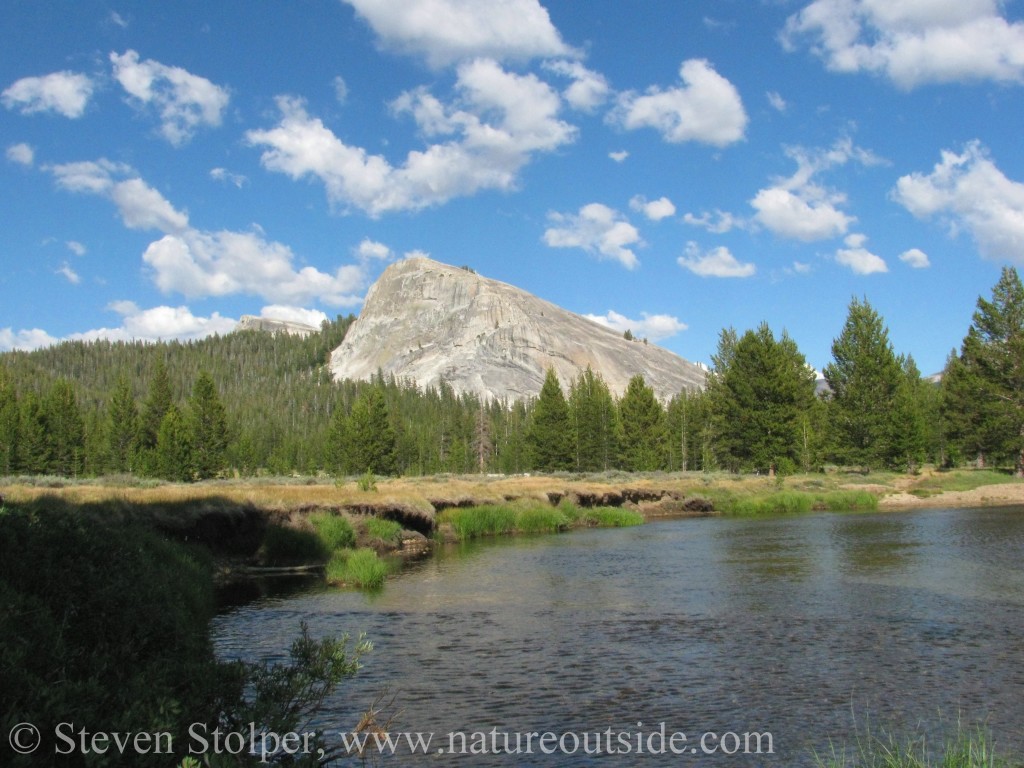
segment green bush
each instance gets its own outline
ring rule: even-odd
[[[349,521],[343,517],[328,513],[318,513],[310,516],[309,520],[322,544],[331,552],[341,549],[354,547],[356,542],[355,532]]]

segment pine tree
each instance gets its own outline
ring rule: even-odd
[[[49,460],[48,471],[61,476],[74,477],[81,474],[84,466],[85,442],[85,432],[83,419],[76,397],[73,385],[67,379],[58,379],[51,388],[44,402],[44,416],[49,447]]]
[[[663,468],[665,461],[665,416],[663,407],[656,398],[653,391],[646,383],[642,375],[638,374],[631,379],[619,404],[619,420],[621,428],[620,447],[620,460],[622,467],[628,471],[653,471]]]
[[[174,401],[167,367],[163,358],[158,358],[150,381],[148,393],[143,405],[139,428],[139,437],[141,470],[148,474],[159,474],[154,453],[157,446],[159,430]]]
[[[851,302],[846,322],[840,335],[832,344],[833,362],[825,367],[824,374],[831,391],[829,410],[837,458],[847,464],[870,468],[876,468],[899,465],[899,453],[893,441],[892,429],[894,402],[904,377],[901,362],[894,352],[883,320],[866,300],[860,301],[855,298]]]
[[[894,398],[891,429],[892,455],[901,467],[912,473],[925,459],[927,451],[927,427],[925,410],[927,399],[926,389],[930,386],[922,381],[919,371],[912,357],[908,355],[903,364],[903,376]]]
[[[617,455],[618,414],[613,397],[603,378],[589,367],[571,382],[568,402],[574,447],[575,467],[578,471],[606,471],[615,464]]]
[[[166,413],[157,433],[157,441],[154,453],[155,473],[160,477],[167,480],[183,482],[191,481],[194,476],[190,430],[177,406],[171,404]]]
[[[18,467],[18,459],[20,424],[20,416],[18,396],[15,388],[3,369],[0,369],[0,476],[13,474]]]
[[[198,479],[208,479],[216,477],[225,467],[226,454],[228,441],[228,430],[227,415],[212,378],[207,372],[202,371],[196,381],[188,404],[188,423],[192,453],[193,469]]]
[[[571,426],[568,405],[554,368],[549,368],[539,396],[533,407],[533,417],[527,432],[527,442],[530,449],[533,466],[538,470],[548,472],[572,469],[573,463],[573,449],[571,439]]]
[[[19,442],[17,454],[18,463],[17,470],[28,474],[44,474],[48,470],[50,462],[50,449],[45,412],[42,401],[34,391],[29,390],[20,398],[19,433]]]
[[[784,332],[778,341],[766,323],[762,323],[756,331],[748,330],[738,341],[723,334],[724,347],[715,358],[723,362],[709,378],[708,389],[720,458],[735,470],[748,469],[793,471],[801,462],[804,418],[809,412],[814,399],[815,377],[793,340]]]
[[[1006,266],[993,290],[991,302],[979,297],[971,325],[961,347],[958,363],[946,371],[951,380],[944,384],[948,410],[961,410],[960,426],[962,443],[971,445],[981,456],[988,452],[998,459],[1005,459],[1013,463],[1019,475],[1024,475],[1024,289],[1016,269]]]
[[[110,399],[108,433],[111,470],[115,472],[129,472],[133,470],[132,462],[139,438],[139,415],[131,385],[127,377],[122,375],[119,379]]]
[[[388,407],[384,395],[382,385],[373,385],[366,388],[353,405],[348,424],[348,432],[350,451],[349,463],[354,473],[367,472],[379,475],[395,475],[397,455],[395,434],[391,425]]]

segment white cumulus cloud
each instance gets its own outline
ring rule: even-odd
[[[963,229],[970,231],[982,256],[1024,264],[1024,183],[1008,179],[992,160],[980,142],[975,141],[968,144],[960,154],[946,150],[941,153],[941,158],[930,174],[914,173],[900,177],[893,192],[893,198],[918,218],[941,217],[947,221],[953,234]]]
[[[188,142],[199,128],[205,126],[215,127],[220,125],[230,98],[228,90],[203,77],[191,73],[179,67],[169,66],[153,60],[140,61],[138,52],[129,49],[124,54],[110,53],[115,78],[129,95],[131,103],[142,109],[153,107],[159,115],[161,135],[174,146],[180,146]]]
[[[34,164],[35,154],[34,149],[26,143],[17,143],[9,146],[6,151],[6,158],[10,161],[30,168]]]
[[[84,113],[95,88],[93,80],[86,74],[63,71],[40,76],[21,78],[1,93],[0,98],[8,109],[17,109],[24,115],[42,112],[54,112],[70,119],[80,118]]]
[[[0,328],[0,353],[15,350],[22,350],[26,351],[54,345],[61,340],[38,328],[14,331],[11,327]]]
[[[424,58],[434,68],[473,58],[484,57],[499,60],[526,60],[538,57],[549,58],[573,55],[572,49],[563,42],[546,9],[536,0],[344,0],[370,25],[384,47]]]
[[[317,328],[330,318],[321,310],[313,310],[300,307],[281,305],[269,305],[263,307],[260,312],[260,317],[304,324]]]
[[[900,88],[909,89],[928,83],[988,80],[1000,82],[1024,82],[1024,22],[1009,22],[1000,12],[1003,4],[998,0],[814,0],[788,19],[781,40],[791,50],[804,40],[809,40],[811,50],[825,61],[829,69],[839,72],[870,72],[884,75]]]
[[[636,338],[647,338],[655,341],[671,337],[687,329],[687,324],[682,322],[676,317],[665,314],[650,314],[646,312],[641,312],[641,319],[632,319],[610,309],[605,315],[586,314],[584,316],[593,321],[623,334],[628,329]]]
[[[519,172],[536,152],[550,152],[576,139],[576,129],[557,118],[562,103],[559,94],[533,74],[521,75],[508,72],[492,60],[475,60],[458,67],[457,98],[453,104],[444,104],[423,87],[403,94],[391,105],[397,114],[411,114],[424,136],[448,140],[408,153],[403,164],[395,167],[385,158],[341,141],[322,121],[309,115],[302,100],[281,96],[277,101],[283,117],[276,127],[246,133],[249,145],[265,148],[260,159],[265,168],[296,178],[314,177],[322,180],[331,203],[341,208],[353,206],[375,217],[388,212],[420,209],[488,189],[509,190],[515,187]]]
[[[656,200],[650,201],[643,196],[637,195],[630,200],[630,208],[641,213],[647,218],[652,221],[658,221],[675,215],[676,211],[675,205],[666,197],[662,197]]]
[[[616,260],[628,269],[635,269],[640,263],[630,246],[643,244],[639,232],[621,213],[600,203],[591,203],[580,208],[577,214],[550,213],[548,217],[552,225],[543,234],[544,242],[551,247],[574,247],[597,254],[599,258]]]
[[[708,61],[700,59],[690,59],[682,63],[680,70],[681,86],[665,89],[654,85],[641,95],[631,92],[620,94],[618,106],[609,117],[609,121],[626,129],[652,128],[658,131],[666,141],[674,143],[694,141],[722,147],[743,139],[748,121],[739,93],[730,81],[715,71]]]
[[[158,191],[148,185],[128,166],[102,159],[47,167],[63,189],[106,197],[115,204],[126,228],[161,231],[164,236],[148,246],[142,257],[156,285],[165,293],[179,293],[189,298],[242,294],[259,296],[277,304],[300,305],[321,302],[333,306],[357,305],[366,280],[363,265],[343,265],[332,273],[323,272],[311,266],[297,268],[295,255],[287,245],[267,240],[257,228],[249,232],[199,230],[191,226],[187,214],[180,212]]]
[[[911,267],[917,269],[929,268],[931,265],[929,258],[926,253],[916,248],[912,248],[900,254],[899,259]]]
[[[586,112],[592,112],[607,101],[611,93],[611,89],[606,78],[601,74],[589,69],[578,61],[564,60],[559,60],[545,63],[545,68],[559,75],[571,78],[573,82],[563,91],[564,98],[573,108]]]
[[[688,242],[686,249],[686,255],[678,258],[677,263],[682,267],[701,277],[744,278],[752,276],[756,273],[756,265],[752,263],[745,263],[739,262],[727,247],[720,246],[704,253],[695,242]]]
[[[855,146],[850,138],[843,137],[826,149],[786,148],[786,153],[798,166],[792,177],[775,179],[773,185],[759,190],[749,204],[756,210],[754,219],[777,235],[806,242],[844,236],[856,219],[840,209],[847,199],[843,193],[828,189],[815,181],[816,177],[832,168],[855,162],[868,166],[883,164],[885,162],[869,151]]]
[[[847,236],[844,240],[845,248],[838,249],[835,256],[837,263],[847,267],[856,274],[863,275],[888,272],[887,264],[881,257],[871,252],[864,247],[867,238],[863,234],[856,233]]]
[[[717,209],[712,213],[705,211],[699,216],[689,212],[683,215],[684,223],[702,228],[714,234],[723,234],[737,228],[741,229],[748,225],[745,221],[728,212]]]

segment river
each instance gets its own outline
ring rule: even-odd
[[[811,754],[885,728],[940,740],[962,723],[986,722],[999,749],[1024,754],[1024,508],[811,515],[757,519],[708,518],[661,521],[635,528],[590,530],[547,536],[506,538],[447,548],[391,577],[377,594],[311,587],[229,608],[214,623],[218,651],[225,657],[281,659],[304,619],[315,636],[366,633],[375,647],[363,670],[331,699],[318,724],[331,732],[350,730],[377,694],[387,688],[398,711],[391,730],[434,734],[429,754],[386,759],[383,765],[662,765],[813,766]],[[771,733],[772,754],[731,755],[746,733]],[[569,754],[544,755],[535,739],[526,753],[526,734],[552,732]],[[480,747],[517,747],[520,753],[439,755],[438,750]]]

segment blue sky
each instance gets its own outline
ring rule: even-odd
[[[5,44],[0,50],[0,349],[31,348],[68,338],[193,338],[230,331],[242,313],[310,320],[358,311],[367,288],[390,262],[419,253],[519,286],[568,309],[646,337],[694,361],[709,362],[722,327],[786,329],[815,368],[826,366],[852,297],[866,298],[885,317],[896,352],[913,354],[924,374],[936,372],[967,330],[978,295],[988,296],[1002,266],[1024,261],[1024,4],[1019,0],[586,0],[351,0],[122,2],[7,0],[0,22]]]

